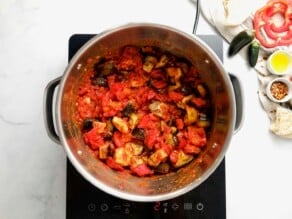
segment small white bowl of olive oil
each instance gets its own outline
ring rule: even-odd
[[[268,57],[267,64],[267,68],[269,72],[275,75],[280,76],[285,75],[291,73],[292,75],[292,54],[287,51],[283,50],[278,50],[274,52]]]

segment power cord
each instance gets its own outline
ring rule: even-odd
[[[200,12],[200,4],[199,0],[196,0],[196,14],[194,23],[193,28],[193,34],[196,35],[197,28],[199,20]]]

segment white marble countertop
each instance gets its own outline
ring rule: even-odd
[[[50,218],[65,219],[65,204],[66,156],[61,146],[55,144],[48,137],[45,129],[43,117],[43,97],[44,89],[48,82],[62,74],[67,64],[68,48],[68,40],[71,35],[77,33],[97,33],[111,27],[130,22],[154,22],[169,25],[191,33],[195,14],[195,4],[189,0],[159,0],[137,1],[125,0],[121,1],[107,0],[102,2],[93,0],[80,1],[74,0],[0,0],[0,7],[0,139],[0,219],[14,219],[18,218],[33,219]],[[273,136],[268,130],[269,120],[260,105],[256,94],[258,84],[256,75],[246,67],[245,61],[240,57],[229,59],[224,56],[224,64],[227,71],[234,72],[242,82],[245,105],[244,109],[245,117],[242,128],[233,138],[226,156],[227,219],[234,219],[259,218],[272,219],[276,218],[287,219],[292,219],[292,176],[291,172],[292,162],[292,145],[290,141]],[[213,29],[201,17],[197,34],[214,34]]]

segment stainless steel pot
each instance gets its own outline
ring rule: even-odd
[[[114,196],[129,200],[142,202],[167,200],[181,195],[195,188],[208,178],[221,162],[229,145],[230,139],[240,124],[242,112],[241,91],[237,90],[240,102],[236,104],[234,89],[239,87],[233,87],[229,76],[225,71],[221,62],[215,54],[205,43],[195,36],[183,32],[174,28],[157,24],[145,23],[138,23],[125,25],[104,32],[94,37],[79,50],[70,62],[62,76],[50,82],[45,89],[45,122],[49,137],[56,142],[62,144],[70,161],[80,174],[96,187]],[[123,46],[131,44],[139,46],[146,45],[157,46],[174,54],[185,57],[191,61],[198,69],[211,94],[213,109],[213,117],[211,133],[206,150],[200,157],[185,167],[174,173],[158,176],[146,177],[142,178],[114,171],[95,158],[86,149],[79,129],[72,118],[76,110],[75,103],[79,84],[82,78],[82,68],[87,59],[94,56],[116,51]],[[56,96],[56,107],[53,108],[54,93]],[[232,76],[233,82],[238,83],[236,77]],[[56,86],[60,86],[57,92]]]

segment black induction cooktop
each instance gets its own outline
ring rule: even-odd
[[[67,159],[67,178],[66,201],[66,219],[155,219],[161,219],[165,218],[170,219],[226,219],[226,199],[225,176],[225,160],[223,160],[214,173],[204,182],[198,187],[186,194],[170,200],[159,202],[149,202],[145,203],[128,201],[114,197],[96,188],[82,177],[75,169],[72,165]],[[94,34],[74,34],[69,41],[69,61],[81,46],[94,36]],[[223,42],[218,36],[212,35],[203,35],[198,36],[209,45],[215,52],[222,61],[223,58]]]

